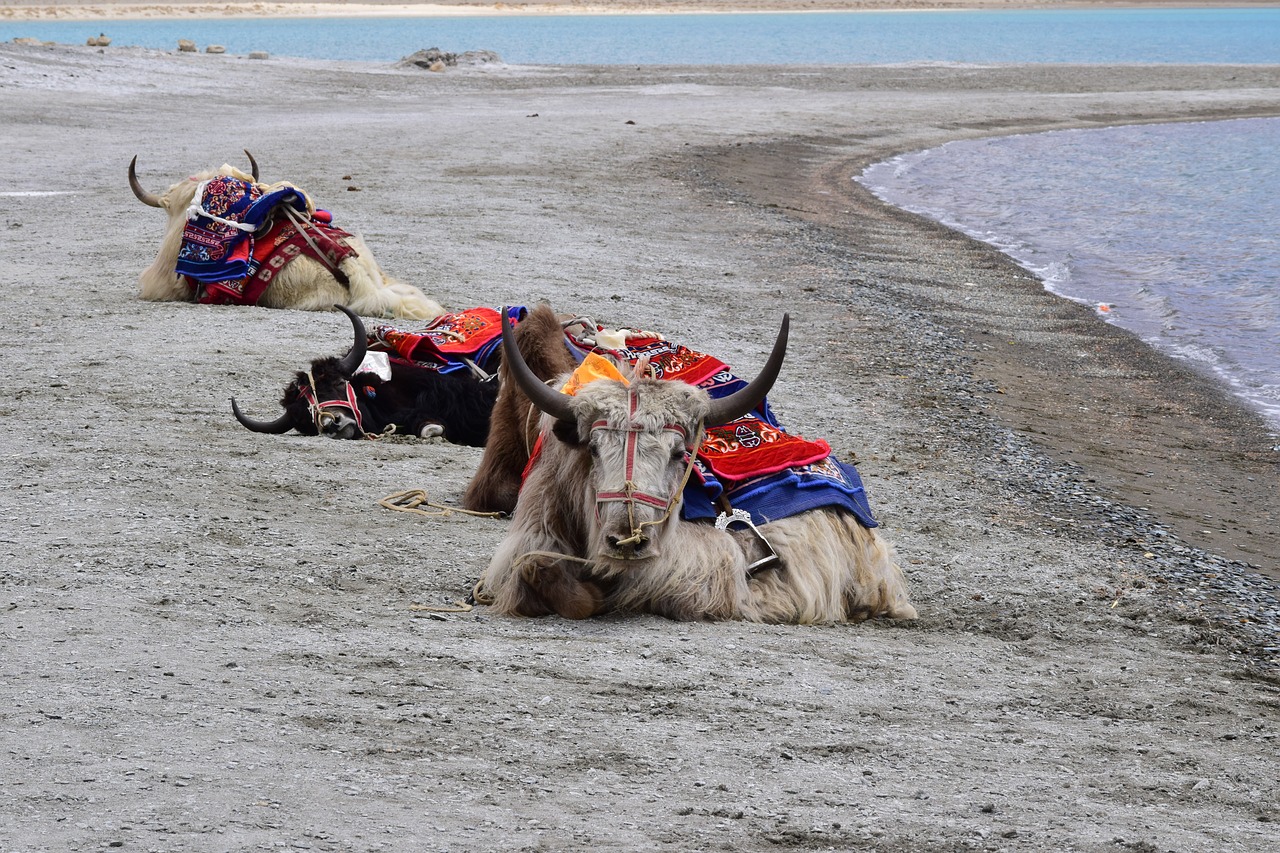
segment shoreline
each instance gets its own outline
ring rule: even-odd
[[[0,3],[0,21],[96,21],[200,18],[465,17],[576,15],[757,14],[775,13],[808,14],[829,12],[1014,11],[1061,9],[1172,9],[1224,5],[1234,8],[1267,8],[1280,6],[1280,0],[1233,0],[1227,4],[1171,0],[1094,0],[1055,3],[1050,0],[918,0],[821,0],[815,3],[780,0],[732,0],[708,3],[655,0],[599,0],[595,2],[490,3],[469,1],[408,3],[397,0],[386,3],[369,2],[347,3],[342,0],[302,2],[259,2],[255,0],[230,0],[223,2],[136,3],[131,0],[77,0],[55,4]]]
[[[841,144],[765,146],[756,157],[735,149],[717,157],[730,165],[721,174],[722,186],[742,185],[736,192],[755,205],[783,209],[814,225],[832,241],[832,255],[874,241],[875,228],[849,219],[907,224],[924,239],[945,242],[957,256],[977,256],[974,270],[951,279],[975,281],[994,277],[1000,296],[960,310],[949,332],[962,341],[977,386],[986,388],[960,409],[988,418],[1042,446],[1054,463],[1066,467],[1055,476],[1104,487],[1119,503],[1140,509],[1182,541],[1248,565],[1272,582],[1280,581],[1280,503],[1272,487],[1280,473],[1276,427],[1218,379],[1147,344],[1134,333],[1098,318],[1091,306],[1051,292],[1044,282],[997,248],[925,217],[888,204],[852,178],[868,166],[912,150],[926,150],[964,136],[946,132],[930,134],[906,147],[877,147],[857,155],[835,154]],[[1009,312],[999,301],[1014,294],[1032,327],[1052,327],[995,351],[991,337],[1021,337],[1006,328]],[[1094,126],[1087,122],[1001,121],[995,136]],[[964,284],[919,285],[930,305],[970,301]],[[1109,115],[1105,126],[1200,121],[1203,115]],[[1097,522],[1097,506],[1066,506],[1060,509],[1071,525]],[[780,174],[761,158],[810,164],[812,169]],[[1223,119],[1278,117],[1280,108],[1213,117]],[[1164,534],[1158,532],[1144,541],[1144,550]],[[1090,364],[1079,364],[1080,353],[1088,351]],[[1076,360],[1070,374],[1057,369]]]

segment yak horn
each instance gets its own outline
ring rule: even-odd
[[[576,418],[569,403],[570,397],[549,387],[534,374],[525,361],[516,341],[513,328],[510,323],[509,310],[505,306],[502,310],[502,335],[503,357],[514,379],[536,408],[562,421],[573,422]]]
[[[231,402],[233,412],[237,420],[248,429],[255,432],[271,434],[282,434],[291,430],[291,418],[287,412],[275,421],[258,421],[243,414],[233,396]]]
[[[260,182],[259,169],[258,165],[254,157],[247,149],[243,149],[251,165],[251,173],[255,183]]]
[[[344,378],[350,378],[363,362],[367,352],[367,337],[365,328],[358,315],[346,306],[339,304],[333,306],[347,315],[352,323],[354,334],[354,341],[352,347],[346,356],[340,362],[339,367]]]
[[[765,397],[771,389],[779,374],[785,356],[789,331],[789,314],[784,314],[781,328],[769,357],[760,374],[745,387],[727,397],[711,400],[711,408],[705,422],[706,426],[717,426],[735,420],[755,408]]]
[[[128,168],[128,176],[130,187],[135,195],[140,201],[149,206],[159,208],[163,206],[159,197],[149,192],[142,187],[136,176],[136,165],[137,155],[135,155],[131,161]]]

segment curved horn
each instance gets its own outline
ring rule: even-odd
[[[347,315],[352,322],[354,333],[354,342],[351,349],[345,357],[340,361],[339,366],[345,379],[351,377],[364,360],[367,350],[367,339],[365,327],[359,317],[349,308],[339,303],[333,306]]]
[[[287,412],[275,421],[258,421],[243,414],[233,396],[231,403],[233,412],[237,420],[248,429],[255,432],[271,434],[283,434],[291,429],[291,419]]]
[[[515,340],[513,328],[510,323],[509,310],[505,306],[502,310],[502,335],[503,357],[515,380],[536,408],[562,421],[572,422],[576,420],[569,402],[569,396],[550,388],[534,374],[525,361]]]
[[[750,411],[760,403],[771,389],[777,378],[785,356],[789,332],[789,314],[784,314],[780,330],[767,362],[759,375],[746,386],[728,397],[712,400],[710,411],[705,422],[708,427],[724,424],[734,420]]]
[[[258,165],[254,157],[247,149],[243,149],[251,165],[251,173],[255,183],[260,182],[259,169]]]
[[[135,155],[131,161],[128,168],[128,177],[130,186],[134,194],[140,201],[149,206],[159,208],[163,206],[159,197],[149,192],[142,187],[136,176],[136,165],[137,155]]]

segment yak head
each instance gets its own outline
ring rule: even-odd
[[[246,416],[232,397],[231,402],[234,415],[241,424],[252,431],[271,434],[283,434],[292,429],[307,435],[323,435],[334,438],[351,439],[364,437],[363,415],[359,406],[359,396],[352,385],[352,379],[365,357],[367,348],[365,328],[359,317],[345,305],[333,306],[346,314],[353,325],[354,341],[349,352],[341,358],[333,357],[313,360],[309,371],[300,371],[285,390],[281,403],[286,412],[273,421],[260,421]]]
[[[143,298],[155,300],[182,300],[189,297],[189,289],[183,278],[176,273],[176,266],[182,243],[187,211],[195,199],[195,195],[204,182],[220,175],[246,180],[251,177],[226,164],[219,170],[208,170],[193,175],[172,185],[160,196],[143,188],[136,174],[137,155],[128,166],[128,182],[135,196],[144,204],[167,211],[168,221],[160,248],[154,261],[139,277],[140,291]],[[258,163],[246,149],[245,154],[250,160],[252,181],[259,182]]]
[[[588,533],[588,557],[603,565],[621,568],[658,557],[677,526],[684,485],[692,471],[693,459],[706,427],[728,423],[751,411],[763,400],[776,380],[785,356],[789,325],[786,315],[768,361],[758,377],[727,398],[713,399],[703,390],[684,382],[646,378],[647,364],[642,360],[626,378],[598,379],[581,386],[573,396],[553,389],[538,380],[526,365],[504,315],[503,352],[512,375],[536,407],[555,421],[544,441],[558,440],[579,450],[566,456],[584,467],[589,492],[582,521]],[[582,480],[567,470],[557,479],[564,484]]]

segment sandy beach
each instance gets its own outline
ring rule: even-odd
[[[1278,439],[1210,382],[1062,299],[990,247],[879,203],[850,179],[868,163],[956,138],[1139,122],[1280,115],[1280,67],[458,67],[441,74],[387,66],[6,43],[0,46],[0,136],[7,154],[0,191],[6,360],[20,366],[5,403],[0,680],[5,684],[0,850],[487,850],[1268,851],[1280,820],[1280,598]],[[199,169],[241,161],[247,147],[270,180],[293,180],[371,244],[383,267],[452,308],[544,301],[613,324],[658,329],[753,374],[785,310],[797,331],[773,403],[786,425],[856,462],[910,582],[919,621],[805,628],[619,617],[582,622],[429,611],[463,597],[505,532],[504,520],[404,515],[378,507],[379,498],[413,487],[456,505],[480,451],[401,437],[361,443],[250,434],[232,420],[228,398],[269,417],[291,372],[348,346],[349,324],[338,314],[138,302],[135,283],[162,233],[161,215],[133,199],[124,172],[135,154],[143,183],[157,191]]]

